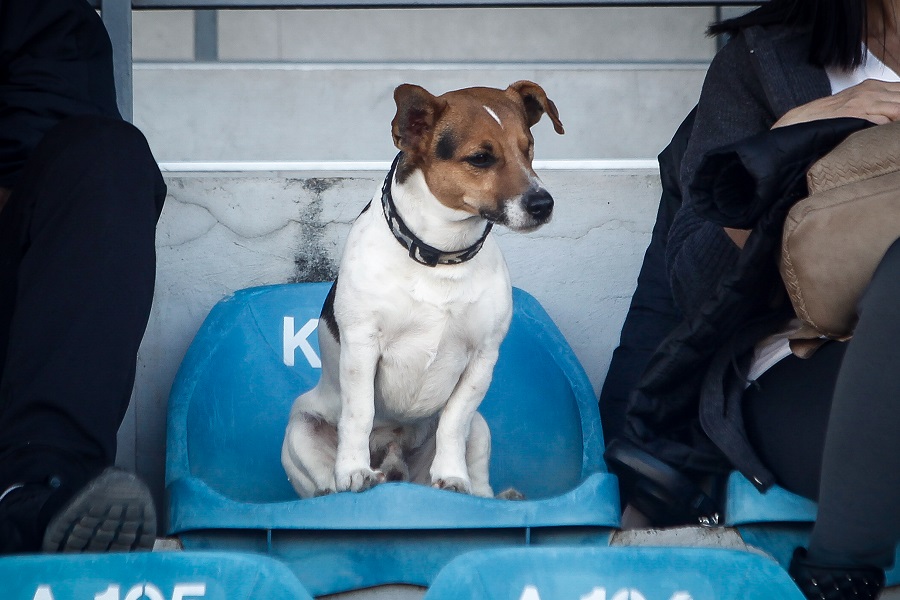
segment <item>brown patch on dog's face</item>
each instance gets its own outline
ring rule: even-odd
[[[552,199],[542,186],[532,168],[534,142],[530,128],[546,112],[551,118],[557,131],[563,133],[555,107],[538,85],[530,82],[518,82],[505,90],[486,88],[466,88],[435,97],[417,86],[401,85],[395,92],[398,110],[392,125],[395,143],[404,153],[404,161],[396,176],[402,183],[414,169],[421,169],[429,189],[442,204],[520,230],[534,229],[549,220],[552,209]]]

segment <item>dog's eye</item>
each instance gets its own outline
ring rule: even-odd
[[[481,169],[485,169],[490,167],[496,162],[496,158],[491,154],[484,152],[480,152],[469,156],[464,160],[474,167]]]

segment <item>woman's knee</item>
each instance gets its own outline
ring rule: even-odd
[[[58,152],[64,154],[67,159],[83,163],[89,168],[93,166],[106,169],[136,165],[146,166],[151,165],[155,168],[155,162],[146,139],[139,129],[126,121],[102,116],[79,116],[65,119],[47,133],[43,142],[58,148]]]
[[[90,204],[116,205],[115,210],[146,207],[158,218],[165,197],[166,187],[145,137],[135,126],[122,120],[99,116],[80,116],[65,119],[47,133],[32,158],[28,179],[41,188],[41,181],[77,181],[86,188],[83,193],[67,198],[67,202],[81,201]]]

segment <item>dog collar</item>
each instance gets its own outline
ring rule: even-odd
[[[461,250],[447,252],[431,246],[420,239],[412,232],[399,215],[391,194],[391,185],[396,168],[402,153],[398,153],[384,182],[382,192],[382,205],[385,218],[395,238],[401,246],[407,249],[411,258],[421,264],[432,267],[439,264],[446,265],[460,264],[471,259],[479,252],[492,228],[492,223],[488,222],[482,235],[473,245]]]

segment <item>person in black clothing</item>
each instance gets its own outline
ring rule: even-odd
[[[136,476],[114,467],[117,431],[129,402],[135,375],[136,355],[149,317],[155,278],[155,229],[167,190],[143,134],[120,118],[115,99],[111,44],[99,16],[85,0],[0,0],[0,553],[123,550],[151,547],[156,536],[156,514],[148,488]]]
[[[771,290],[763,290],[758,310],[723,338],[718,325],[723,300],[734,304],[736,291],[751,296],[733,276],[748,264],[748,249],[758,249],[765,229],[758,223],[751,229],[725,228],[705,215],[698,197],[709,193],[701,176],[710,176],[711,155],[754,143],[752,157],[756,166],[787,162],[778,144],[791,136],[785,128],[815,128],[816,136],[839,128],[836,118],[878,124],[900,120],[900,0],[771,0],[749,14],[711,27],[711,33],[732,35],[710,66],[686,141],[682,138],[677,179],[681,203],[663,237],[656,235],[655,267],[669,292],[668,307],[654,295],[649,303],[654,311],[692,326],[671,330],[682,337],[658,341],[668,354],[643,354],[640,366],[650,365],[640,383],[635,380],[626,415],[618,419],[628,441],[645,444],[654,423],[652,414],[669,409],[660,400],[666,386],[656,385],[661,375],[677,383],[700,373],[693,391],[703,428],[731,469],[739,470],[762,491],[775,483],[818,502],[818,515],[807,548],[798,548],[789,570],[808,598],[875,598],[884,582],[884,570],[892,565],[900,533],[900,394],[897,297],[900,293],[900,241],[887,252],[859,304],[859,323],[850,342],[827,341],[805,360],[793,355],[788,339],[798,324],[771,310]],[[768,316],[783,320],[739,350],[737,340],[754,334],[753,325]],[[687,364],[680,359],[703,355],[709,361],[673,378],[660,367]],[[740,372],[723,387],[710,368],[721,357]],[[774,255],[757,256],[765,269],[774,272]],[[699,437],[696,428],[684,427],[681,441]],[[626,325],[622,335],[641,329],[640,320]],[[674,452],[662,458],[674,464],[678,458]]]

